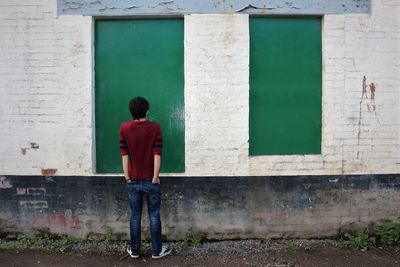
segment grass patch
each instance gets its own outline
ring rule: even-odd
[[[400,245],[400,217],[394,221],[386,219],[381,220],[382,224],[376,227],[372,233],[369,233],[366,228],[361,228],[354,234],[349,233],[345,233],[340,239],[341,243],[347,246],[359,249],[365,250],[373,247],[380,246],[393,246]]]
[[[269,245],[272,241],[272,238],[269,236],[264,237],[263,239],[261,239],[260,243],[261,241],[261,244]]]
[[[145,240],[143,242],[142,240],[141,246],[141,250],[144,252],[150,251],[151,247],[151,243],[149,241]]]
[[[73,245],[73,244],[78,243],[82,241],[82,239],[75,237],[69,236],[65,234],[60,234],[59,247],[60,252],[64,252]]]
[[[105,236],[104,241],[106,244],[110,244],[115,240],[113,232],[111,228],[109,227],[107,227],[105,232]]]
[[[309,240],[305,240],[303,243],[303,247],[305,249],[303,250],[310,251],[314,249],[312,244]]]
[[[296,245],[293,241],[290,241],[286,244],[285,249],[287,252],[295,252],[297,250],[297,246]]]
[[[400,219],[395,220],[397,221],[386,220],[382,220],[383,224],[377,227],[377,233],[376,233],[380,243],[381,244],[385,246],[391,246],[400,245]]]
[[[365,228],[360,228],[354,235],[349,233],[345,233],[341,240],[346,246],[349,246],[358,249],[362,249],[364,250],[373,247],[376,243],[376,239],[370,235],[369,234],[367,229]]]
[[[186,237],[179,243],[179,246],[182,248],[186,248],[193,247],[197,246],[201,244],[203,240],[203,238],[201,235],[192,233],[188,233],[184,236]]]
[[[22,250],[28,249],[33,243],[30,239],[29,239],[23,235],[20,236],[18,236],[16,240],[9,240],[1,243],[0,245],[0,249]]]

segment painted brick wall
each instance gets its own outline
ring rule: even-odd
[[[185,17],[185,114],[186,170],[188,175],[235,175],[247,173],[247,164],[243,164],[241,159],[246,160],[248,153],[249,73],[249,30],[248,15],[190,15]]]
[[[400,1],[373,1],[371,15],[354,15],[326,16],[324,22],[324,41],[325,83],[323,104],[324,108],[324,145],[323,149],[325,165],[346,173],[398,173],[400,169],[399,152],[399,128],[400,50]],[[362,82],[365,75],[367,85],[374,83],[377,87],[373,97],[370,87],[366,88],[366,96],[362,99]]]
[[[400,3],[396,1],[374,1],[370,15],[326,15],[323,20],[323,59],[324,65],[322,151],[320,155],[261,156],[248,157],[248,44],[248,17],[244,15],[201,15],[185,17],[185,51],[186,157],[187,175],[272,175],[376,173],[398,173],[400,169],[399,155],[399,91],[400,87],[399,20]],[[363,76],[366,76],[366,93],[362,102]],[[375,95],[372,101],[370,83],[375,83]],[[224,66],[228,71],[220,71],[220,66]],[[234,24],[235,32],[230,28]],[[238,33],[234,37],[230,33]]]
[[[185,176],[274,175],[302,175],[372,173],[400,173],[399,154],[399,90],[400,84],[399,19],[400,5],[398,1],[377,1],[373,3],[370,15],[330,15],[323,18],[323,57],[324,65],[322,155],[270,156],[248,157],[248,80],[249,49],[248,15],[185,15],[185,69],[186,169]],[[4,0],[0,4],[0,91],[0,134],[2,138],[0,149],[0,175],[40,175],[43,169],[56,169],[58,175],[92,175],[94,160],[92,153],[93,132],[92,37],[92,21],[90,17],[56,15],[56,1],[40,0],[32,2]],[[371,98],[370,86],[365,89],[368,98],[361,101],[363,76],[368,86],[373,82],[376,86],[374,104]]]
[[[18,0],[1,0],[0,5],[0,117],[0,173],[20,175],[36,174],[40,175],[43,169],[57,169],[57,174],[90,174],[92,170],[92,111],[91,17],[67,16],[57,17],[55,0],[46,0],[24,1]]]

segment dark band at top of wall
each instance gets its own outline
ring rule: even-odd
[[[294,0],[290,1],[280,0],[203,0],[195,0],[57,0],[58,4],[57,7],[59,15],[75,15],[98,16],[118,16],[141,15],[172,15],[195,14],[223,14],[236,13],[259,14],[286,15],[314,15],[335,14],[358,13],[368,13],[370,8],[371,0],[343,0],[339,1],[325,0]]]

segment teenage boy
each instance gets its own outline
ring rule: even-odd
[[[161,199],[159,173],[162,149],[162,136],[161,129],[158,123],[152,122],[146,120],[149,108],[149,104],[147,100],[141,97],[135,97],[129,102],[129,107],[133,120],[122,123],[120,129],[120,146],[124,176],[127,183],[128,191],[128,197],[131,210],[130,229],[131,242],[127,249],[127,251],[132,258],[139,258],[141,239],[141,220],[143,197],[146,196],[150,223],[152,249],[152,258],[157,259],[165,256],[171,253],[171,249],[167,246],[163,246],[161,240],[161,230],[160,209]]]

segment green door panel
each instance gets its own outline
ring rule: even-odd
[[[185,167],[184,140],[184,80],[183,19],[136,19],[134,20],[96,20],[95,27],[95,107],[96,141],[96,168],[98,173],[122,173],[121,160],[119,149],[119,127],[122,122],[132,119],[128,107],[129,100],[135,96],[145,97],[150,102],[149,120],[160,122],[163,133],[164,143],[161,170],[163,172],[184,172]]]
[[[250,82],[249,155],[317,154],[321,153],[322,75],[322,59],[321,26],[320,18],[256,18],[250,18]]]

